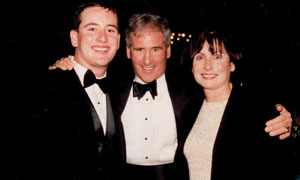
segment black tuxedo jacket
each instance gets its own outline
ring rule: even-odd
[[[289,140],[280,141],[277,137],[271,137],[264,132],[265,122],[275,117],[279,114],[275,109],[272,99],[268,99],[267,96],[249,90],[241,87],[237,84],[235,84],[225,109],[213,148],[212,168],[211,177],[212,180],[229,179],[291,179],[291,159],[290,144]],[[204,99],[200,86],[194,92],[192,101],[188,106],[190,117],[182,127],[185,133],[181,136],[175,160],[176,163],[184,163],[183,158],[183,149],[185,141],[197,117]]]
[[[118,179],[119,172],[125,161],[125,155],[123,131],[120,121],[114,121],[115,125],[114,134],[103,138],[103,134],[96,132],[94,127],[93,118],[98,118],[97,114],[93,113],[93,108],[87,94],[82,86],[78,77],[74,70],[68,71],[55,70],[48,73],[41,90],[43,94],[39,99],[39,106],[35,118],[35,132],[39,133],[31,136],[35,145],[35,149],[31,156],[36,160],[34,167],[39,168],[39,173],[34,173],[34,176],[52,179],[85,179],[89,180],[94,179]],[[111,105],[114,110],[113,98],[114,91],[113,84],[108,93],[111,100]],[[100,146],[101,150],[98,149]]]

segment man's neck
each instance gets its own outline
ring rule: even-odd
[[[99,66],[97,67],[88,65],[88,64],[84,62],[86,61],[80,61],[75,55],[74,60],[74,61],[83,67],[87,69],[91,70],[96,77],[96,78],[100,78],[105,76],[106,75],[107,67],[108,66]]]

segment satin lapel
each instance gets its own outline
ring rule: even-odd
[[[130,88],[126,88],[124,89],[120,88],[121,83],[118,83],[116,87],[112,88],[112,92],[109,93],[110,103],[111,103],[112,111],[114,118],[116,133],[120,136],[118,146],[122,150],[121,157],[124,163],[125,161],[126,163],[126,151],[125,146],[126,148],[125,141],[124,132],[121,120],[121,113],[123,110],[125,106],[127,100]],[[125,89],[129,89],[129,90],[125,90]],[[125,96],[127,97],[122,97]]]
[[[111,139],[116,132],[115,133],[116,129],[115,127],[116,127],[113,114],[112,107],[110,102],[110,98],[109,94],[106,94],[106,102],[107,116],[107,120],[106,135],[108,139]]]
[[[182,113],[184,106],[184,100],[182,99],[181,98],[177,93],[173,91],[171,87],[168,85],[169,92],[173,108],[173,109],[175,116],[177,124],[178,122],[178,121],[182,119],[182,115],[181,111]]]

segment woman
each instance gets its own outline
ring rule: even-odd
[[[198,85],[194,90],[195,94],[194,103],[189,107],[195,109],[194,119],[190,119],[184,128],[187,133],[185,137],[180,140],[179,151],[183,151],[188,163],[190,176],[190,180],[243,179],[284,179],[289,179],[289,175],[287,171],[288,167],[289,152],[285,152],[288,148],[286,144],[282,149],[283,143],[277,139],[271,138],[263,131],[265,125],[265,121],[275,116],[273,105],[266,103],[271,101],[263,99],[261,94],[247,91],[241,84],[235,83],[231,80],[231,75],[236,69],[237,62],[242,58],[242,54],[234,45],[232,39],[224,33],[220,33],[215,31],[206,31],[196,36],[190,46],[189,53],[190,59],[185,59],[183,63],[185,67],[189,67],[192,71],[194,78]],[[198,95],[204,93],[204,99]],[[282,167],[282,163],[287,163],[285,167]],[[175,158],[180,161],[180,157]]]

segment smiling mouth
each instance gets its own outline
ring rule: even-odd
[[[218,75],[214,74],[202,74],[202,77],[205,79],[212,79],[216,77]]]
[[[151,71],[153,68],[153,66],[147,67],[143,66],[142,68],[146,71]]]
[[[93,47],[93,50],[95,51],[102,52],[106,52],[104,53],[108,52],[108,48],[107,48]]]

